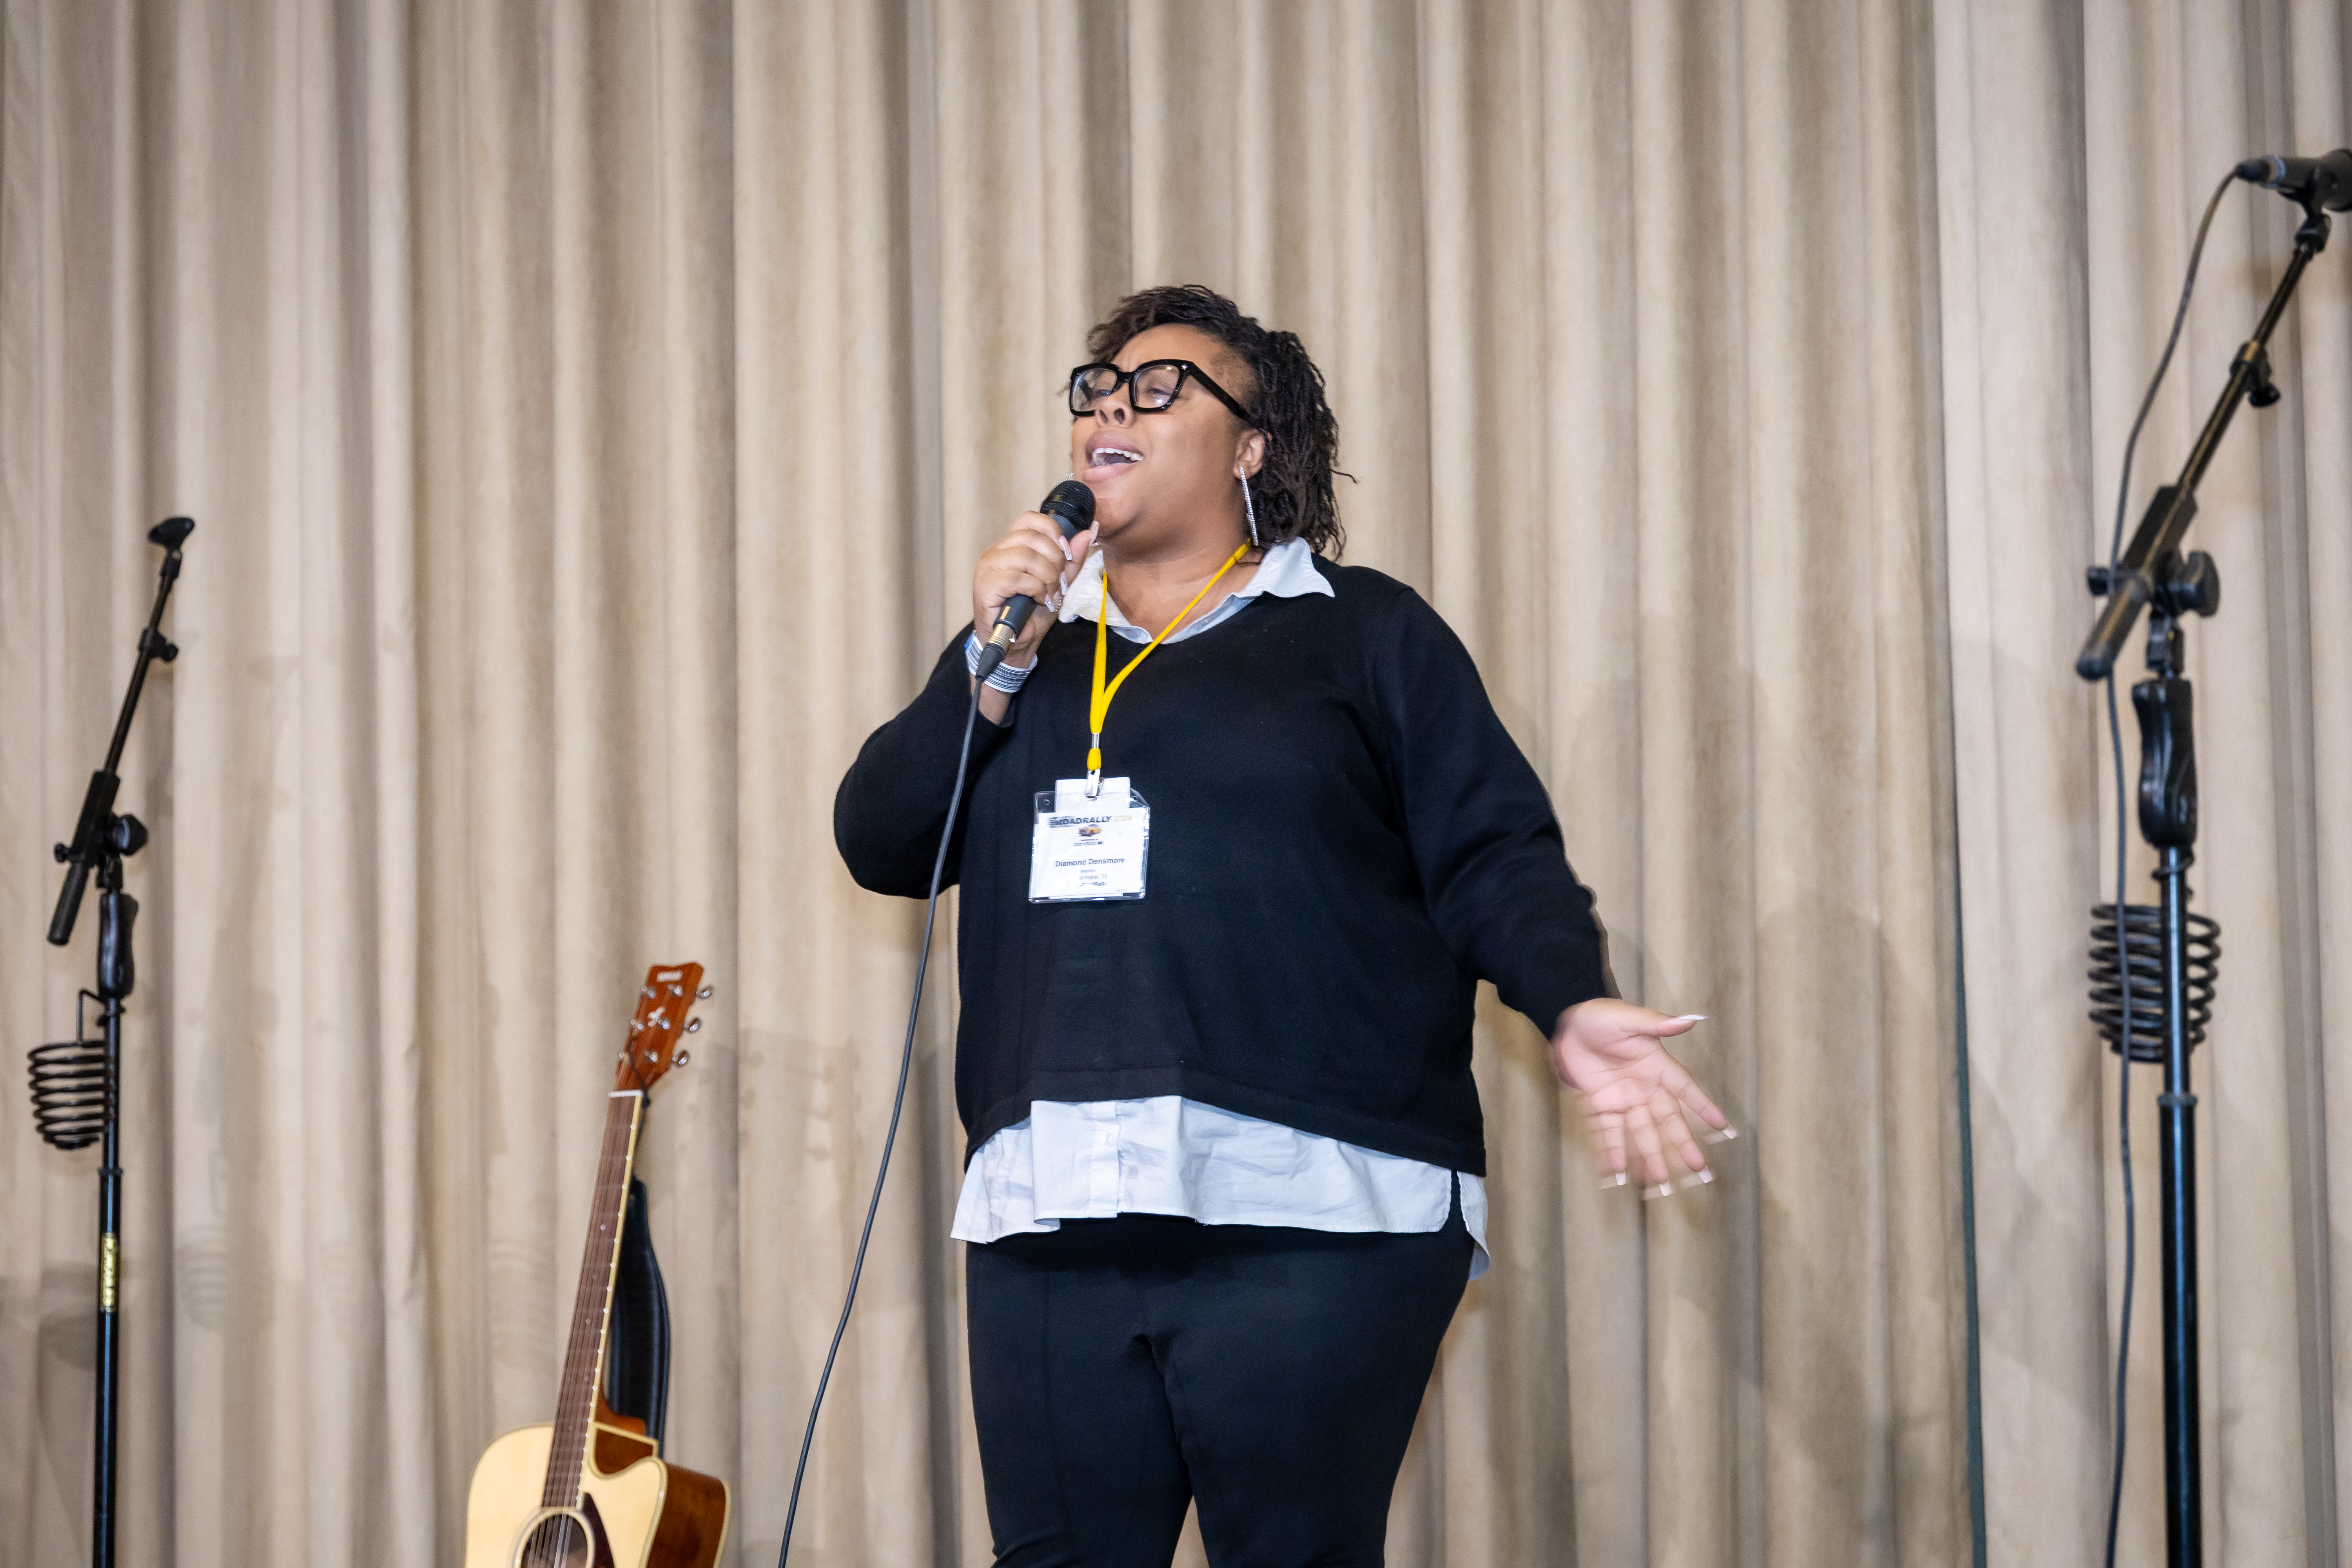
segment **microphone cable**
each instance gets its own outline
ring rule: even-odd
[[[947,817],[941,832],[927,899],[923,929],[888,1128],[856,1252],[845,1299],[810,1407],[795,1468],[777,1566],[786,1568],[798,1505],[821,1407],[854,1305],[901,1119],[933,937],[937,904],[946,860],[965,790],[971,745],[983,683],[975,679],[963,732]]]
[[[2130,1113],[2134,990],[2127,973],[2121,986],[2121,1039],[2119,1048],[2118,1128],[2126,1239],[2120,1318],[2114,1384],[2113,1468],[2105,1547],[2105,1568],[2115,1568],[2126,1448],[2126,1398],[2136,1266],[2136,1203],[2131,1156]],[[2239,177],[2234,168],[2214,190],[2199,226],[2167,343],[2138,410],[2125,448],[2108,564],[2111,581],[2122,550],[2135,450],[2179,342],[2210,227],[2221,197]],[[2126,942],[2129,789],[2121,739],[2116,678],[2111,668],[2104,682],[2116,806],[2116,889],[2113,908],[2116,952],[2127,963],[2130,951]]]

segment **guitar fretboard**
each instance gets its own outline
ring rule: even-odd
[[[615,1091],[611,1096],[559,1394],[542,1507],[578,1508],[603,1363],[622,1224],[645,1095],[638,1091]]]

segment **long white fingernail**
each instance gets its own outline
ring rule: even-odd
[[[1605,1176],[1600,1184],[1601,1190],[1609,1190],[1623,1186],[1627,1182],[1627,1175],[1621,1172]]]
[[[1688,1021],[1692,1022],[1706,1021],[1706,1016],[1694,1014],[1677,1016],[1677,1021]]]
[[[1702,1167],[1694,1173],[1695,1178],[1700,1184],[1711,1184],[1716,1179],[1711,1170]]]
[[[1645,1188],[1642,1195],[1644,1201],[1649,1201],[1665,1198],[1673,1195],[1675,1189],[1671,1183],[1663,1183],[1652,1187]]]

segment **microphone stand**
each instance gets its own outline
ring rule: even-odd
[[[166,604],[181,568],[181,546],[194,528],[194,521],[179,516],[155,525],[147,537],[165,549],[156,595],[104,764],[89,781],[73,841],[56,846],[56,858],[68,867],[47,938],[58,947],[69,943],[88,882],[94,872],[100,890],[95,991],[80,994],[101,1007],[102,1040],[88,1039],[78,1004],[77,1039],[35,1049],[30,1070],[37,1127],[45,1140],[64,1150],[100,1143],[92,1560],[97,1568],[113,1568],[115,1540],[119,1390],[120,1255],[121,1179],[118,1142],[121,1020],[136,980],[131,937],[138,902],[123,889],[122,862],[148,842],[147,829],[136,817],[112,810],[121,782],[117,771],[151,662],[173,662],[179,649],[159,631]]]
[[[2194,858],[2198,808],[2191,682],[2183,677],[2185,616],[2214,615],[2221,598],[2219,569],[2203,551],[2182,556],[2179,548],[2197,510],[2196,491],[2241,404],[2267,408],[2282,396],[2273,381],[2267,345],[2305,269],[2328,241],[2329,221],[2317,197],[2306,201],[2292,258],[2255,331],[2233,359],[2231,377],[2176,482],[2158,490],[2116,567],[2091,567],[2089,588],[2106,602],[2074,668],[2086,682],[2106,679],[2141,609],[2150,610],[2146,658],[2149,676],[2132,688],[2143,749],[2137,814],[2143,839],[2157,850],[2163,999],[2159,1007],[2165,1085],[2158,1100],[2168,1562],[2171,1568],[2199,1568],[2202,1561],[2201,1479],[2197,1308],[2194,1127],[2189,1051],[2203,1029],[2192,1012],[2192,920],[2212,932],[2210,924],[2189,915],[2186,872]],[[2124,986],[2132,984],[2129,944],[2118,952]]]

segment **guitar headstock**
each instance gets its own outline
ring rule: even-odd
[[[688,1016],[697,1001],[709,997],[710,989],[700,984],[703,968],[698,963],[655,965],[649,968],[640,990],[627,1044],[617,1061],[614,1092],[646,1091],[674,1067],[687,1066],[689,1059],[684,1037],[700,1028],[700,1019]]]

